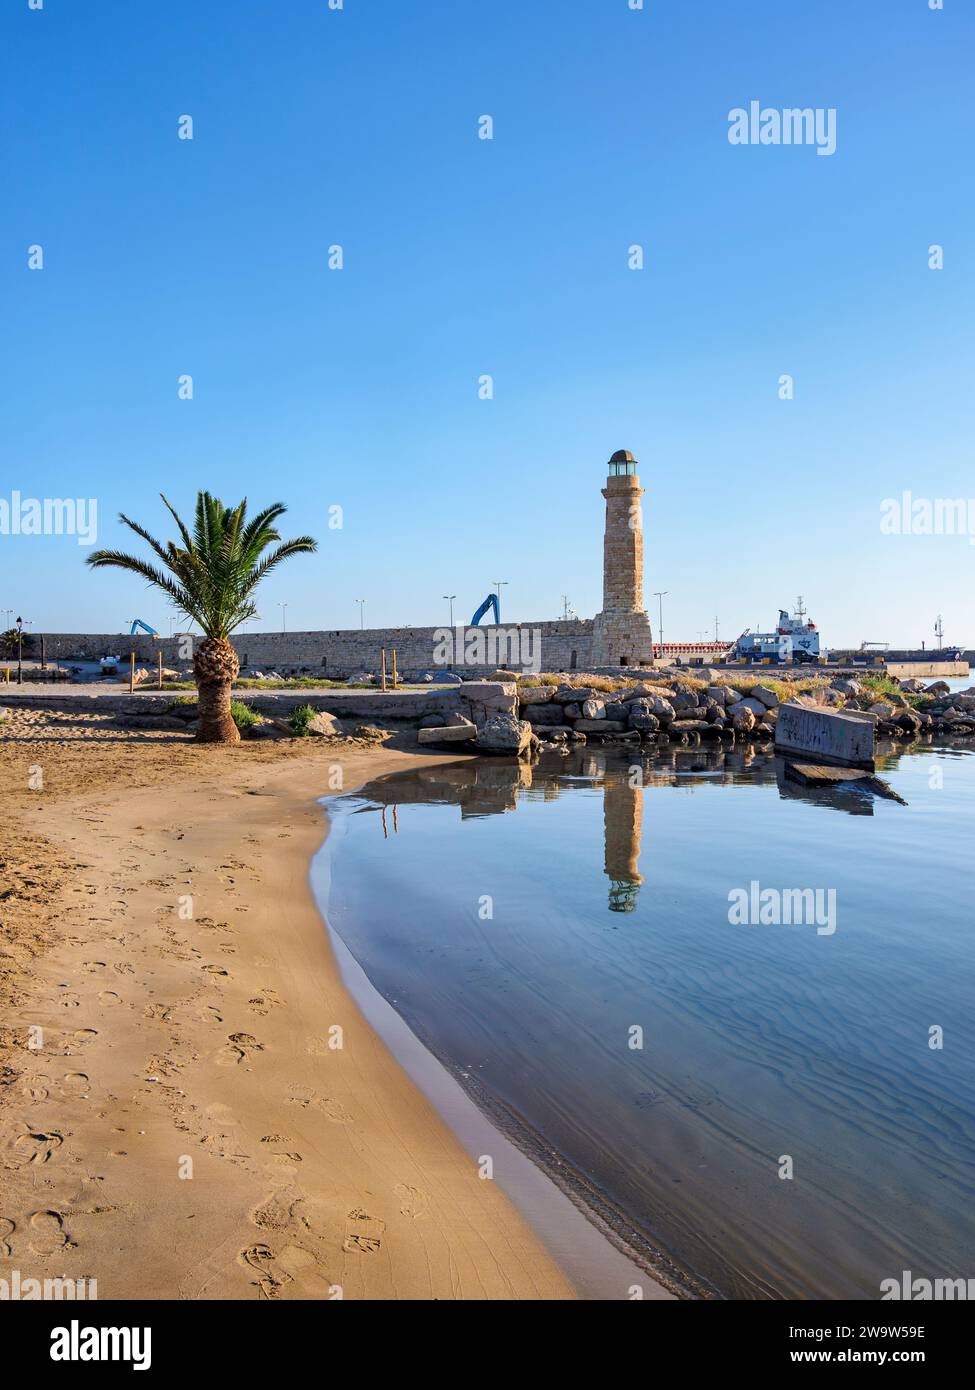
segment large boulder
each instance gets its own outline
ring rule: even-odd
[[[620,693],[625,703],[635,699],[654,698],[669,700],[671,693],[669,687],[644,682],[640,682]]]
[[[462,745],[474,739],[477,731],[472,724],[434,728],[422,728],[418,730],[417,741],[422,746],[441,747],[445,746]]]
[[[674,696],[671,703],[678,718],[690,717],[688,712],[697,710],[698,704],[698,699],[695,691],[682,692],[678,691]]]
[[[555,695],[555,687],[545,684],[537,686],[527,686],[519,683],[518,690],[518,699],[522,707],[552,702]]]
[[[652,712],[649,700],[635,700],[627,703],[625,707],[628,712],[628,724],[631,729],[649,732],[656,732],[659,728],[660,722],[658,716]]]
[[[778,696],[768,687],[761,684],[757,684],[750,690],[750,698],[757,700],[768,709],[773,709],[777,707],[780,702]]]
[[[483,753],[525,756],[529,752],[533,735],[531,725],[528,721],[515,718],[512,714],[502,713],[491,716],[478,728],[476,736],[476,747]]]
[[[854,698],[858,697],[862,694],[863,688],[860,682],[852,678],[836,678],[831,683],[831,689],[848,698]]]
[[[317,711],[307,724],[307,732],[312,735],[333,738],[342,736],[342,729],[336,717],[325,711]]]
[[[605,701],[597,698],[590,698],[583,701],[581,705],[582,719],[592,721],[603,719],[607,718]]]
[[[766,713],[766,707],[761,701],[749,696],[728,708],[727,712],[733,719],[740,712],[746,710],[752,713],[755,719],[759,719]]]
[[[663,721],[670,720],[676,717],[676,712],[670,701],[659,696],[652,696],[648,698],[650,706],[650,711]]]
[[[576,687],[565,685],[557,688],[551,698],[560,703],[581,703],[586,700],[597,698],[598,692],[592,688],[584,687]]]
[[[736,733],[744,734],[749,733],[754,729],[756,722],[756,716],[752,709],[742,701],[736,706],[732,715],[732,726]]]
[[[462,683],[457,692],[462,712],[479,726],[496,715],[503,714],[516,718],[518,706],[517,685],[513,682],[471,681]]]
[[[531,705],[522,710],[522,717],[527,720],[534,726],[559,726],[565,722],[565,709],[562,705],[551,703]]]

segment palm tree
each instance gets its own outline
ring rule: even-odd
[[[205,638],[193,654],[194,676],[198,689],[199,720],[197,738],[205,742],[236,743],[241,738],[231,715],[231,689],[239,671],[239,660],[228,635],[258,612],[252,598],[260,581],[290,555],[317,550],[317,542],[307,535],[281,543],[265,555],[268,546],[281,541],[274,524],[287,508],[278,502],[246,521],[246,498],[232,510],[207,492],[198,493],[192,534],[165,496],[160,494],[179,531],[182,546],[167,541],[165,546],[123,513],[118,518],[148,544],[165,568],[120,551],[98,550],[87,557],[87,563],[95,568],[113,566],[136,573],[167,594],[178,611],[197,622]]]

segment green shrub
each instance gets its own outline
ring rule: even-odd
[[[289,721],[292,730],[295,737],[305,737],[309,735],[309,726],[311,721],[315,716],[317,712],[314,707],[306,704],[295,707],[291,713]]]
[[[875,696],[879,699],[886,697],[899,696],[914,708],[924,707],[931,702],[931,698],[921,694],[910,694],[902,690],[897,682],[884,674],[863,674],[857,673],[855,678],[870,694]]]
[[[260,717],[243,701],[231,700],[231,715],[239,731],[250,729],[261,722]]]

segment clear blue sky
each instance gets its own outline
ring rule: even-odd
[[[368,626],[442,622],[450,592],[463,619],[500,578],[510,621],[555,618],[565,592],[581,616],[600,608],[603,465],[617,447],[634,451],[646,489],[647,593],[666,588],[665,636],[691,639],[719,617],[724,634],[773,619],[801,591],[828,644],[929,639],[939,610],[950,640],[972,642],[972,546],[965,537],[882,536],[879,505],[889,495],[972,496],[975,13],[964,0],[931,13],[926,0],[650,1],[638,12],[621,0],[350,0],[336,13],[322,0],[44,0],[2,0],[4,200],[0,221],[4,356],[3,495],[97,497],[100,546],[123,543],[119,509],[168,535],[159,489],[185,509],[201,485],[227,498],[287,502],[291,529],[319,536],[320,553],[282,568],[261,598],[265,625],[278,627],[285,600],[290,628],[356,627],[361,596]],[[168,610],[132,576],[86,571],[73,538],[0,537],[0,609],[17,608],[40,630],[118,630],[138,613],[168,632]],[[836,107],[838,151],[728,144],[728,111],[755,99],[768,106]],[[626,268],[631,243],[646,246],[646,270]],[[44,245],[45,270],[27,270],[27,246]],[[329,244],[344,246],[345,270],[327,271]],[[195,400],[177,400],[179,374],[193,374]],[[929,244],[945,246],[945,270],[928,270]],[[495,400],[477,399],[479,374],[495,377]],[[780,374],[794,375],[795,400],[778,399]],[[481,114],[495,118],[494,141],[476,138]],[[180,115],[193,116],[194,141],[176,139]],[[344,508],[344,530],[327,528],[332,504]]]

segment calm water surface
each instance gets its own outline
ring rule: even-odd
[[[327,804],[335,826],[317,870],[329,919],[377,987],[439,1058],[577,1185],[639,1251],[656,1251],[702,1290],[737,1298],[878,1298],[881,1280],[908,1270],[925,1277],[975,1277],[975,1083],[973,1079],[975,964],[972,855],[975,755],[959,745],[890,756],[880,769],[908,806],[853,792],[806,791],[784,780],[774,760],[753,752],[684,751],[650,757],[590,750],[530,767],[499,760],[468,761],[387,777]],[[825,935],[811,925],[731,925],[728,892],[756,880],[764,888],[835,889],[835,932]],[[943,1028],[944,1048],[929,1047],[931,1028]],[[778,1176],[788,1156],[794,1177]]]

